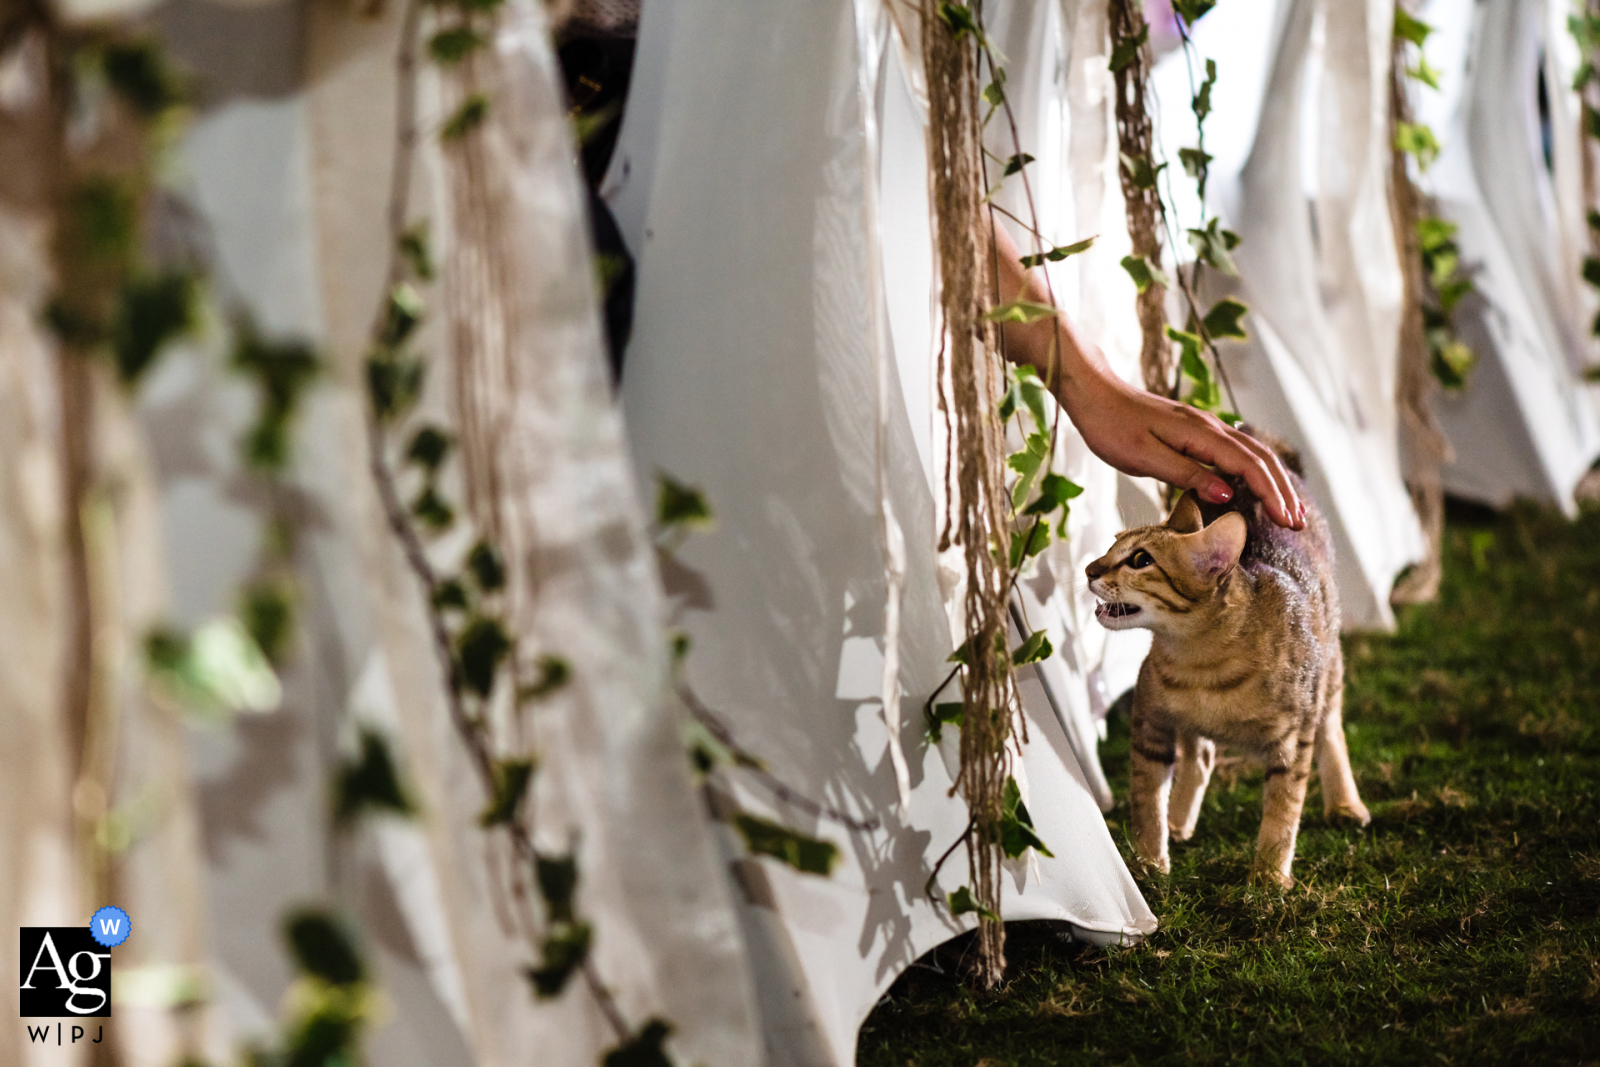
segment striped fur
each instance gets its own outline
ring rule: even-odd
[[[1136,684],[1132,716],[1132,816],[1134,845],[1142,858],[1164,872],[1170,870],[1168,835],[1185,841],[1193,834],[1219,743],[1254,757],[1266,766],[1264,810],[1251,880],[1289,886],[1296,836],[1313,761],[1322,785],[1325,814],[1370,822],[1351,773],[1342,724],[1343,668],[1332,550],[1325,521],[1311,504],[1304,532],[1274,526],[1257,500],[1240,484],[1233,505],[1225,510],[1202,508],[1192,491],[1182,496],[1165,524],[1125,531],[1105,555],[1086,567],[1091,589],[1102,601],[1096,615],[1109,629],[1148,628],[1154,637]]]

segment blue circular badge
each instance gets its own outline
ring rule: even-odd
[[[116,906],[105,906],[96,911],[90,921],[90,932],[94,940],[103,947],[114,947],[124,942],[131,933],[131,920],[126,912]]]

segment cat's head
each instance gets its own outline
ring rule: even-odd
[[[1246,539],[1246,520],[1236,512],[1225,513],[1206,527],[1193,490],[1183,493],[1165,524],[1136,528],[1120,534],[1109,552],[1086,567],[1090,590],[1102,601],[1095,614],[1099,622],[1110,630],[1145,628],[1161,632],[1183,632],[1186,623],[1198,610],[1212,603],[1240,558]]]

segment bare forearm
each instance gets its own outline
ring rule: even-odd
[[[1057,312],[1029,323],[1007,322],[1001,326],[1005,354],[1010,361],[1035,367],[1091,450],[1114,468],[1136,476],[1149,476],[1196,491],[1215,504],[1231,499],[1232,490],[1218,473],[1242,476],[1281,526],[1303,527],[1304,510],[1292,482],[1275,453],[1253,437],[1226,425],[1213,415],[1153,394],[1122,381],[1110,368],[1100,348],[1080,333],[1065,313]],[[999,295],[1003,304],[1018,300],[1054,306],[1043,271],[1024,269],[1014,242],[996,226]]]
[[[1064,313],[1027,323],[1009,322],[1002,324],[1001,333],[1007,358],[1015,363],[1033,366],[1064,406],[1068,396],[1082,387],[1086,376],[1111,373],[1102,351],[1080,332]],[[1019,300],[1049,306],[1055,303],[1043,271],[1025,269],[1020,262],[1021,253],[1004,228],[996,226],[996,234],[1000,300],[1003,304]]]

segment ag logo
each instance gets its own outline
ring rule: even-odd
[[[20,1017],[102,1017],[111,1017],[110,985],[111,981],[110,950],[100,945],[87,927],[26,927],[20,929],[21,953]]]

